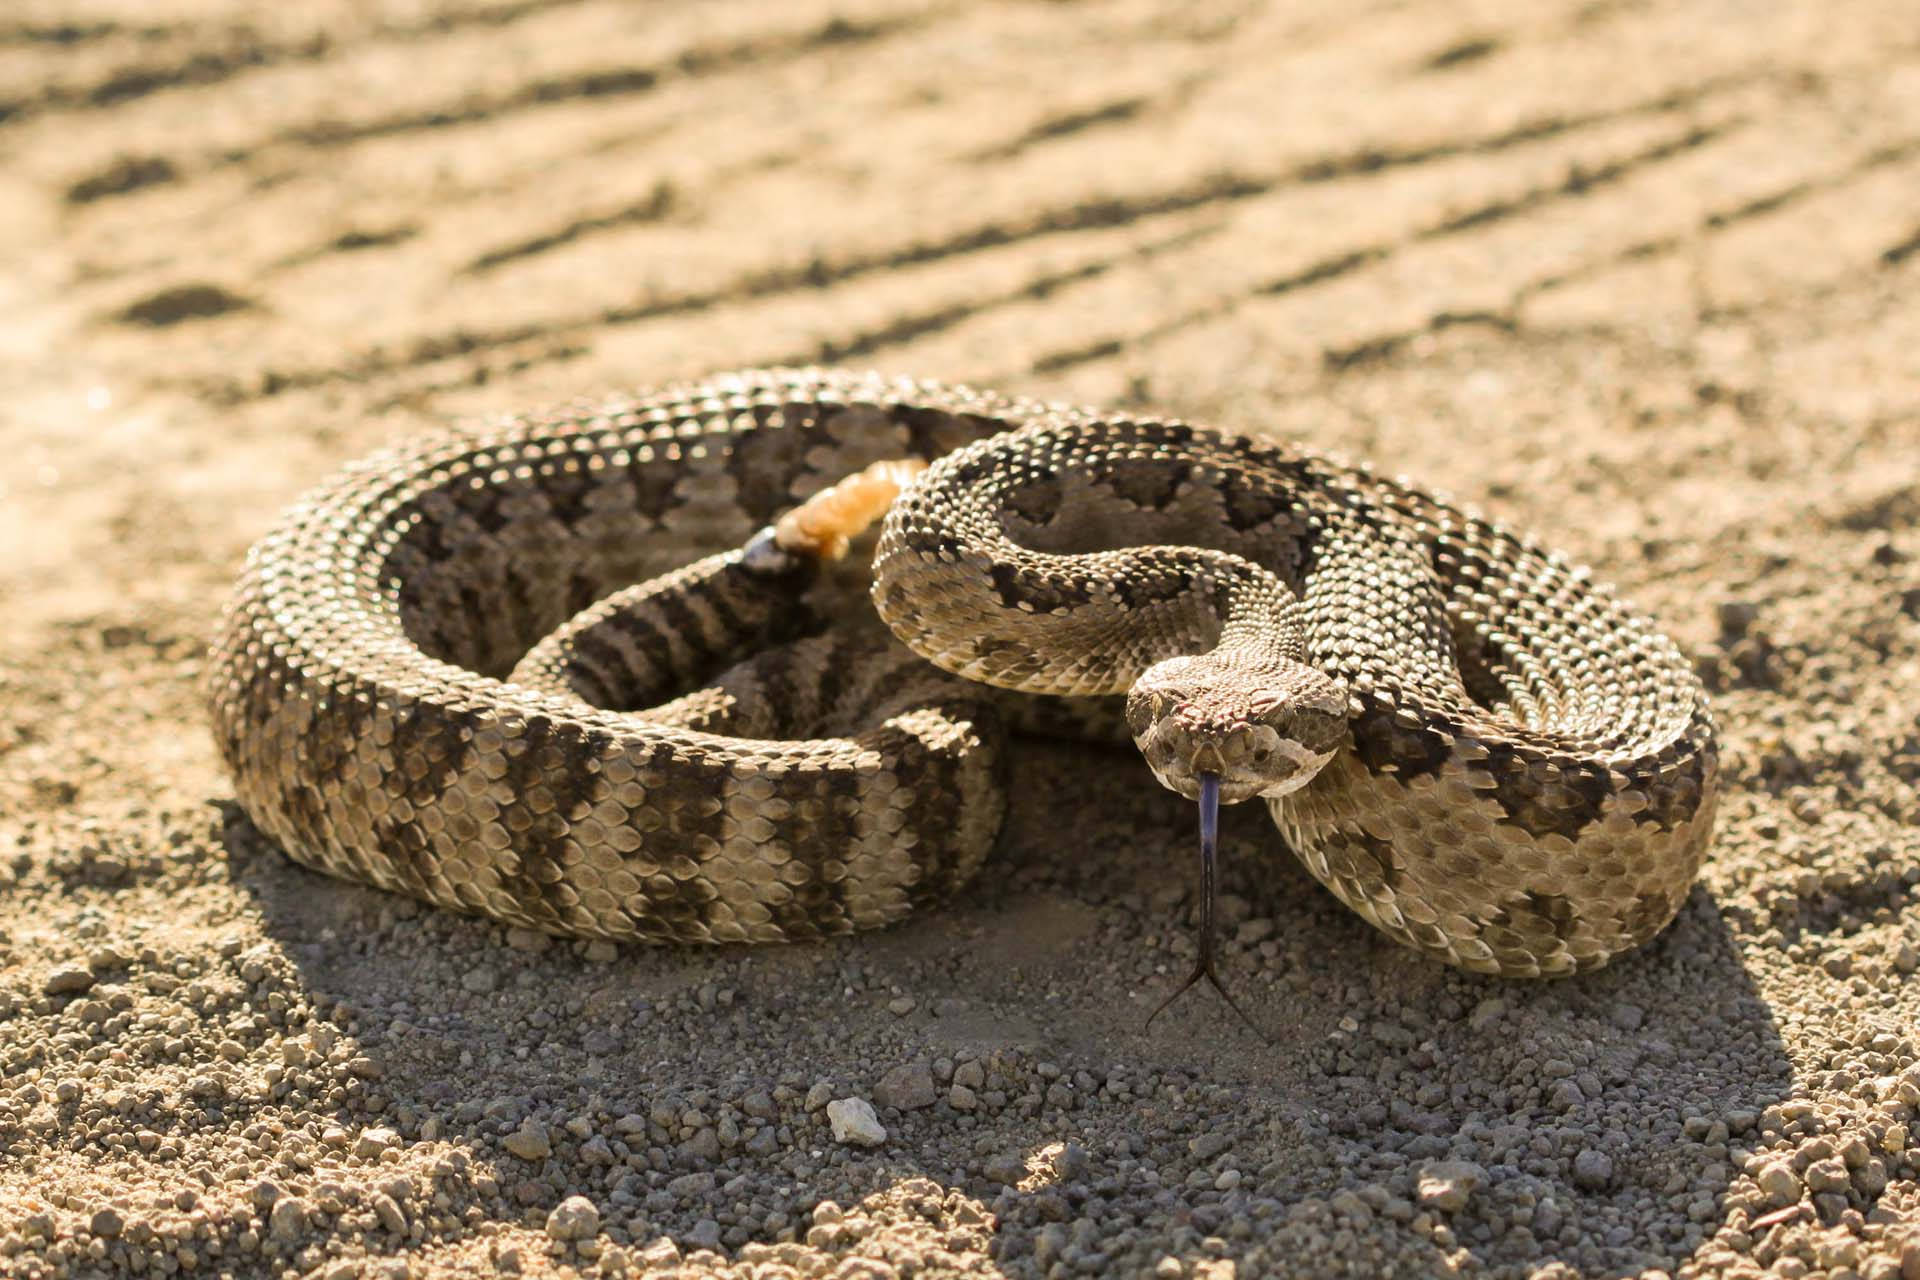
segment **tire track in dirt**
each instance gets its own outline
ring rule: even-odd
[[[269,132],[246,143],[193,154],[148,154],[116,158],[103,170],[77,177],[67,189],[67,203],[78,205],[130,193],[155,184],[256,163],[265,154],[285,147],[320,152],[372,140],[484,123],[525,112],[583,99],[628,97],[650,93],[668,83],[746,67],[769,68],[830,48],[879,42],[936,21],[945,10],[931,9],[853,19],[841,15],[716,43],[694,43],[648,63],[608,62],[510,85],[493,92],[468,92],[425,107],[352,121],[321,118]],[[282,58],[272,61],[323,60],[337,52],[324,41],[316,41],[306,59]],[[582,0],[558,0],[528,7],[531,14]],[[261,59],[229,69],[228,74],[273,64]],[[94,105],[107,106],[142,95],[125,93]],[[182,78],[176,84],[215,83],[227,74],[198,80]],[[130,169],[142,175],[138,182],[124,179]],[[0,122],[7,119],[7,104],[0,102]]]
[[[1612,110],[1537,118],[1484,137],[1440,140],[1422,146],[1397,149],[1372,147],[1308,158],[1287,171],[1272,174],[1220,172],[1187,189],[1080,202],[1061,210],[1036,212],[1020,227],[1002,229],[991,226],[956,233],[949,240],[849,262],[844,268],[804,283],[829,284],[879,268],[903,266],[1060,231],[1111,225],[1212,203],[1228,203],[1268,196],[1289,187],[1322,183],[1472,154],[1488,154],[1622,120],[1682,111],[1771,76],[1722,76],[1667,92],[1647,101]],[[1036,145],[1124,119],[1137,122],[1151,107],[1171,109],[1183,95],[1178,88],[1157,103],[1137,98],[1052,118],[968,158],[983,164],[1010,158]],[[480,255],[468,270],[481,270],[575,242],[580,237],[661,216],[665,203],[656,192],[629,210],[577,221]],[[761,282],[747,282],[736,293],[722,289],[694,304],[703,306],[762,293]],[[616,322],[647,317],[613,313],[606,318]]]
[[[1445,218],[1404,237],[1347,250],[1290,273],[1253,284],[1240,293],[1159,322],[1124,339],[1110,336],[1089,345],[1041,354],[1034,361],[1034,372],[1055,373],[1116,354],[1129,347],[1154,342],[1193,326],[1221,318],[1248,300],[1281,295],[1312,287],[1384,261],[1398,251],[1418,243],[1445,238],[1517,216],[1551,201],[1577,197],[1725,135],[1733,125],[1695,128],[1632,155],[1588,170],[1575,169],[1560,183],[1505,197]],[[1398,348],[1410,335],[1388,335],[1357,349],[1325,352],[1326,363],[1335,370]],[[1435,319],[1440,327],[1463,322],[1501,323],[1494,316],[1479,312],[1442,313]]]
[[[1489,155],[1620,121],[1682,112],[1747,81],[1740,79],[1694,85],[1616,110],[1524,121],[1495,134],[1447,140],[1394,152],[1376,148],[1308,158],[1285,172],[1269,174],[1218,173],[1196,183],[1159,191],[1087,200],[963,228],[937,239],[904,242],[839,257],[754,267],[714,288],[652,298],[546,322],[423,335],[398,351],[363,351],[337,363],[263,370],[247,384],[229,378],[200,383],[191,389],[220,403],[232,403],[345,381],[360,381],[462,355],[544,339],[577,340],[595,330],[842,285],[865,277],[1063,234],[1125,226],[1162,217],[1216,209],[1302,187],[1472,155]],[[1392,251],[1389,244],[1354,249],[1295,277],[1271,280],[1249,291],[1253,295],[1316,284]],[[632,219],[594,219],[576,230],[569,223],[525,242],[538,248],[504,253],[513,258],[530,257]],[[1626,172],[1604,164],[1566,180],[1575,191]],[[1036,371],[1067,367],[1078,361],[1075,353],[1037,357]],[[1498,215],[1499,209],[1470,211],[1463,228]],[[1675,144],[1645,159],[1650,163],[1672,153]],[[864,352],[879,349],[858,338],[850,340]]]
[[[1251,301],[1293,293],[1379,264],[1401,250],[1522,216],[1550,202],[1581,198],[1636,175],[1641,169],[1725,138],[1737,125],[1732,123],[1696,130],[1633,156],[1586,171],[1575,170],[1561,183],[1466,210],[1402,238],[1341,252],[1301,269],[1122,334],[1111,334],[1036,356],[1032,368],[1037,373],[1058,373],[1139,349],[1227,317]],[[1423,335],[1461,324],[1478,324],[1511,333],[1519,329],[1518,314],[1529,300],[1556,287],[1633,262],[1704,243],[1746,221],[1774,213],[1920,155],[1920,137],[1876,148],[1825,173],[1792,180],[1763,194],[1705,212],[1687,229],[1633,242],[1620,249],[1521,281],[1498,308],[1437,309],[1418,327],[1380,332],[1352,344],[1330,346],[1320,353],[1328,371],[1335,374],[1394,356]],[[1883,266],[1897,265],[1902,255],[1881,253]]]
[[[134,57],[72,80],[56,74],[0,103],[0,124],[48,114],[108,109],[170,89],[216,84],[254,70],[296,62],[319,62],[360,44],[378,41],[423,42],[460,29],[505,27],[537,13],[587,2],[583,0],[504,0],[500,3],[447,7],[412,21],[370,22],[356,29],[351,8],[321,29],[292,37],[264,32],[250,21],[162,23],[138,26],[114,21],[18,24],[0,29],[0,44],[49,45],[73,51],[113,40],[138,46],[173,43],[183,46],[158,56]]]

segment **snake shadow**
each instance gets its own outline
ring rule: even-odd
[[[697,949],[619,948],[529,937],[295,867],[231,804],[224,823],[229,866],[297,980],[313,1018],[347,1039],[368,1073],[335,1089],[322,1109],[346,1128],[382,1125],[465,1157],[443,1188],[454,1224],[416,1248],[468,1235],[466,1217],[538,1228],[561,1198],[584,1193],[601,1209],[604,1247],[722,1251],[808,1238],[823,1198],[867,1223],[919,1216],[963,1242],[970,1230],[1008,1275],[1080,1273],[1171,1255],[1185,1268],[1232,1258],[1243,1274],[1424,1274],[1473,1262],[1489,1275],[1527,1275],[1554,1261],[1593,1277],[1679,1267],[1729,1221],[1725,1193],[1766,1109],[1793,1091],[1792,1071],[1774,1020],[1712,898],[1700,887],[1660,939],[1597,974],[1547,984],[1500,981],[1451,971],[1387,942],[1337,904],[1286,853],[1265,815],[1242,806],[1223,825],[1227,981],[1263,1033],[1256,1035],[1200,987],[1143,1030],[1146,1014],[1191,962],[1192,813],[1122,754],[1026,743],[1002,845],[978,881],[946,905],[884,933],[815,944]],[[888,1137],[873,1149],[834,1141],[823,1104],[847,1096],[871,1100]],[[833,1227],[812,1239],[839,1256],[880,1249],[878,1237]],[[545,1134],[548,1154],[527,1160],[511,1140],[532,1128]]]

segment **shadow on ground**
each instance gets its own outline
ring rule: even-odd
[[[1019,777],[1010,828],[982,880],[947,907],[883,934],[819,944],[698,951],[593,946],[525,937],[295,868],[233,807],[226,811],[230,864],[319,1019],[336,1028],[367,1074],[312,1105],[347,1126],[383,1124],[466,1153],[461,1200],[537,1228],[566,1195],[588,1195],[616,1245],[670,1238],[685,1250],[809,1238],[827,1250],[863,1248],[859,1227],[905,1213],[962,1238],[982,1209],[992,1215],[991,1257],[1021,1275],[1090,1269],[1140,1252],[1338,1271],[1487,1267],[1522,1275],[1556,1259],[1587,1274],[1624,1274],[1682,1263],[1720,1225],[1732,1145],[1793,1083],[1776,1027],[1703,888],[1656,943],[1600,973],[1552,984],[1504,982],[1449,971],[1377,937],[1286,859],[1263,815],[1242,810],[1226,824],[1230,980],[1271,1039],[1263,1044],[1204,990],[1190,994],[1146,1032],[1141,1020],[1192,955],[1182,906],[1189,870],[1183,806],[1086,753],[1041,745]],[[824,1105],[846,1096],[871,1100],[888,1137],[874,1149],[834,1141]],[[813,1208],[824,1198],[849,1211],[854,1228]]]

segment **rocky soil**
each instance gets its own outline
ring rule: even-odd
[[[1752,1276],[1920,1279],[1920,53],[1911,4],[1858,0],[1254,4],[1239,0],[739,0],[641,7],[610,0],[12,0],[0,15],[0,1275],[424,1277],[491,1274],[813,1276]],[[952,904],[881,936],[759,951],[618,950],[522,935],[298,870],[245,822],[211,748],[198,684],[214,615],[247,545],[302,488],[351,457],[451,418],[775,360],[847,362],[1265,430],[1375,460],[1540,533],[1660,618],[1714,687],[1726,746],[1721,830],[1699,888],[1667,934],[1604,972],[1563,983],[1503,983],[1444,970],[1383,940],[1316,888],[1255,812],[1227,822],[1228,977],[1267,1040],[1202,991],[1141,1023],[1190,960],[1191,815],[1129,758],[1035,744],[996,863]]]

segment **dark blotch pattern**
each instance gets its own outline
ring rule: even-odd
[[[1152,663],[1259,635],[1348,688],[1351,747],[1273,808],[1297,853],[1348,905],[1396,938],[1482,972],[1555,975],[1590,968],[1659,931],[1683,902],[1710,835],[1718,766],[1712,723],[1692,669],[1666,638],[1540,546],[1409,487],[1290,448],[1172,423],[1104,419],[957,388],[824,371],[754,371],[429,440],[348,471],[304,500],[254,550],[208,663],[215,734],[247,813],[294,857],[319,869],[547,932],[661,942],[773,941],[882,926],[964,884],[990,849],[1004,809],[998,696],[938,673],[860,619],[831,584],[748,569],[736,549],[788,506],[879,457],[950,455],[894,504],[881,539],[872,602],[892,626],[941,665],[1044,695],[1118,693]],[[1046,527],[1046,553],[1007,543],[1008,529]],[[1234,687],[1251,705],[1275,690]]]
[[[1605,767],[1566,758],[1545,763],[1531,762],[1505,743],[1489,746],[1486,768],[1494,783],[1488,792],[1503,811],[1508,822],[1535,837],[1558,834],[1574,840],[1601,816],[1602,808],[1613,790]]]
[[[1350,721],[1350,728],[1354,749],[1369,770],[1378,773],[1391,773],[1404,780],[1435,774],[1452,759],[1453,735],[1445,724],[1406,724],[1393,707],[1376,699],[1363,699],[1363,710]]]
[[[1006,507],[1029,525],[1044,526],[1049,524],[1058,513],[1063,497],[1062,485],[1056,476],[1039,475],[1008,487],[1005,497]]]
[[[1003,606],[1012,609],[1028,608],[1036,612],[1048,613],[1090,603],[1093,598],[1091,586],[1085,581],[1065,576],[1037,582],[1006,565],[992,565],[988,570],[993,588]]]
[[[1125,501],[1142,509],[1159,511],[1171,504],[1187,483],[1192,471],[1190,464],[1176,459],[1130,458],[1112,462],[1099,474],[1100,482]]]

